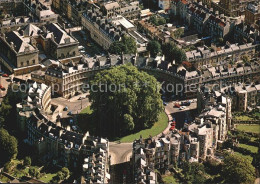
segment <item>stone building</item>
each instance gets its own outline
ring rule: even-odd
[[[220,146],[226,138],[227,132],[231,127],[231,99],[218,92],[208,91],[204,90],[198,95],[198,107],[201,107],[201,111],[198,117],[192,123],[185,123],[181,131],[177,130],[171,131],[165,135],[163,134],[159,137],[135,140],[133,143],[132,163],[134,176],[139,176],[138,173],[136,158],[142,159],[148,168],[153,171],[156,169],[163,172],[170,168],[175,164],[180,164],[185,161],[194,162],[203,161],[210,157],[214,157],[216,149]],[[199,105],[203,103],[203,107]]]
[[[90,136],[88,132],[82,134],[71,130],[70,125],[65,128],[61,126],[61,120],[58,116],[54,122],[51,121],[48,116],[51,105],[51,88],[43,84],[32,83],[34,84],[29,87],[29,89],[26,93],[27,95],[26,100],[18,104],[17,103],[18,126],[21,130],[27,132],[27,143],[35,148],[37,152],[39,160],[43,162],[51,162],[56,165],[69,168],[76,171],[82,175],[81,180],[90,183],[107,183],[110,177],[109,172],[109,162],[108,158],[109,152],[109,141],[106,139]]]
[[[256,3],[249,3],[245,10],[245,22],[250,25],[254,26],[256,29],[257,25],[256,25],[258,20],[260,20],[260,2]],[[260,31],[259,28],[258,30]]]
[[[42,46],[43,50],[54,58],[57,59],[61,59],[78,56],[79,54],[78,48],[79,42],[71,35],[70,35],[63,30],[58,24],[52,23],[42,27],[43,34],[40,34],[40,38],[39,41]]]
[[[245,44],[240,44],[242,45],[236,44],[231,44],[221,47],[217,47],[212,51],[209,50],[206,46],[202,47],[198,47],[197,50],[186,52],[187,60],[192,63],[194,63],[197,68],[200,68],[205,65],[208,66],[216,65],[220,64],[223,60],[232,61],[237,61],[241,60],[243,56],[247,55],[250,59],[254,58],[256,51],[257,44],[247,43]]]
[[[107,17],[107,18],[119,15],[121,14],[121,8],[118,2],[114,1],[108,1],[110,2],[106,2],[102,4],[100,8],[102,9],[100,10],[104,13],[102,14]]]
[[[242,15],[245,15],[245,10],[247,6],[248,3],[257,2],[256,0],[220,0],[218,3],[213,1],[212,3],[211,1],[211,6],[215,11],[219,11],[222,15],[222,13],[226,15],[226,16],[235,17]]]
[[[123,31],[116,26],[112,24],[112,22],[107,19],[103,18],[103,13],[99,10],[93,7],[93,8],[89,10],[85,13],[83,13],[82,18],[82,24],[83,28],[88,30],[90,33],[91,38],[102,47],[106,50],[108,50],[111,44],[115,41],[119,41],[123,35],[124,33]]]
[[[27,73],[34,70],[34,69],[38,67],[38,49],[34,46],[33,45],[33,39],[25,37],[23,35],[16,31],[12,31],[4,34],[0,37],[0,44],[1,62],[9,71],[14,72],[17,74]]]
[[[33,0],[24,0],[23,3],[24,3],[24,7],[26,12],[26,15],[31,15],[35,16],[34,19],[36,19],[40,22],[57,23],[58,19],[58,14],[56,14],[51,10],[51,6],[50,1],[40,0],[37,1]]]

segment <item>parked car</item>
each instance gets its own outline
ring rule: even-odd
[[[180,104],[176,103],[175,102],[174,107],[180,108]]]
[[[176,124],[175,120],[174,122],[171,123],[171,126],[175,126]]]
[[[67,106],[62,110],[67,111],[68,109],[68,107]]]
[[[186,102],[181,102],[181,105],[184,106],[189,106],[190,104],[190,102],[188,101]]]
[[[69,111],[67,115],[72,115],[72,111]]]
[[[169,104],[167,102],[163,102],[163,105],[166,106]]]
[[[169,130],[171,131],[175,129],[175,126],[172,126]]]
[[[77,127],[76,126],[72,126],[72,128],[75,132],[77,129]]]
[[[183,110],[187,108],[185,106],[181,106],[179,109],[179,110]]]
[[[1,76],[5,77],[9,77],[9,75],[8,74],[4,74]]]

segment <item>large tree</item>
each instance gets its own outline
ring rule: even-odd
[[[92,90],[90,90],[90,100],[92,103],[91,107],[96,118],[98,133],[104,136],[112,137],[125,135],[127,133],[132,130],[137,131],[151,126],[158,120],[158,116],[163,108],[159,90],[157,90],[157,82],[155,78],[144,72],[140,72],[137,68],[131,65],[122,65],[124,66],[119,66],[112,69],[99,72],[91,82]]]
[[[147,49],[150,53],[152,57],[158,56],[156,55],[162,51],[161,48],[161,46],[159,42],[154,40],[151,41],[150,40],[147,46]]]
[[[176,64],[180,64],[184,61],[187,60],[186,54],[183,49],[179,48],[177,45],[172,42],[168,43],[164,45],[163,44],[163,49],[162,49],[164,54],[169,61],[172,62],[174,59],[176,63]]]
[[[254,183],[255,177],[255,170],[254,168],[249,161],[240,156],[228,154],[224,157],[222,171],[221,175],[226,183],[234,183],[245,184]]]
[[[0,159],[0,163],[5,163],[11,160],[12,159],[16,158],[18,151],[17,146],[17,142],[16,138],[10,135],[9,134],[5,129],[1,128],[0,131],[0,155],[1,153]]]
[[[120,41],[116,41],[112,43],[109,49],[109,52],[113,54],[123,54],[121,53],[130,54],[135,54],[137,50],[136,41],[135,42],[134,38],[130,37],[131,36],[124,35]]]

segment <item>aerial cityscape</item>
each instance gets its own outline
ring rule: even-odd
[[[59,183],[164,184],[260,184],[260,0],[0,0],[0,183]]]

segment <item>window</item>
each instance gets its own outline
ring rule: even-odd
[[[35,60],[32,60],[33,64],[35,64]]]
[[[21,62],[21,66],[23,66],[23,62]]]
[[[27,65],[29,65],[29,60],[27,60]]]

